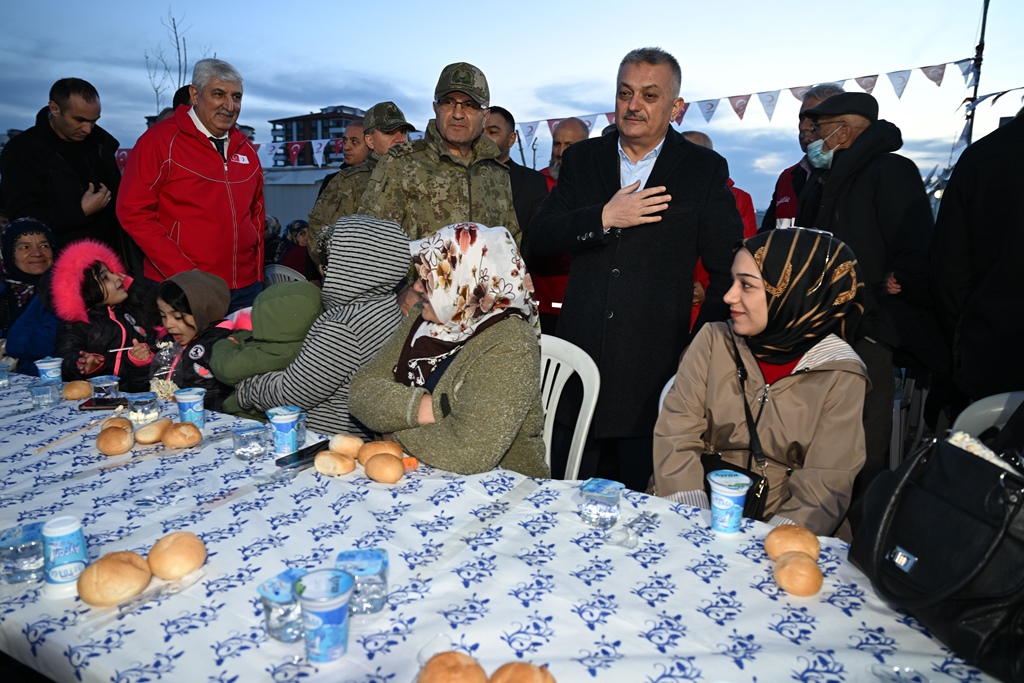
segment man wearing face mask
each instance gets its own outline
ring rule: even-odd
[[[895,153],[902,145],[901,131],[892,123],[878,118],[878,102],[868,93],[844,93],[833,96],[806,112],[819,138],[807,145],[807,158],[814,169],[799,197],[796,224],[829,231],[852,248],[862,269],[866,287],[865,316],[856,333],[854,347],[867,366],[871,387],[864,403],[864,422],[868,460],[856,480],[850,517],[856,531],[863,495],[874,476],[887,467],[894,394],[893,353],[903,354],[898,364],[928,366],[930,357],[943,352],[933,347],[939,337],[931,310],[928,252],[934,225],[931,210],[920,174],[914,162]]]

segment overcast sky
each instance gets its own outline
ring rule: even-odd
[[[859,90],[852,78],[877,74],[881,115],[903,129],[904,150],[926,174],[935,164],[945,166],[963,125],[962,101],[969,93],[957,68],[950,65],[939,88],[917,69],[973,56],[981,21],[982,0],[863,0],[853,3],[736,0],[732,2],[638,2],[370,3],[280,3],[175,1],[169,8],[186,32],[189,62],[213,54],[234,64],[246,78],[241,123],[256,127],[258,142],[271,140],[268,120],[312,112],[339,103],[364,109],[378,101],[393,99],[420,130],[431,115],[430,104],[437,77],[445,63],[471,61],[487,74],[494,104],[505,106],[522,122],[612,111],[617,64],[628,50],[647,45],[661,46],[679,58],[683,68],[682,95],[688,102],[753,94],[742,122],[724,98],[709,125],[694,106],[689,110],[681,128],[706,131],[729,162],[733,180],[752,194],[756,208],[766,207],[778,173],[800,157],[795,131],[798,102],[785,89],[847,78],[846,89]],[[91,81],[100,91],[103,108],[101,124],[129,148],[144,130],[144,117],[158,111],[143,56],[161,50],[174,67],[173,49],[163,26],[169,7],[155,3],[115,0],[92,6],[59,0],[8,3],[3,12],[4,38],[0,45],[0,130],[29,127],[55,79],[74,75]],[[980,94],[1024,86],[1023,1],[992,0]],[[975,139],[994,129],[1000,116],[1011,116],[1021,107],[1021,90],[978,108]],[[783,89],[771,123],[753,93]],[[914,68],[902,98],[898,100],[885,73]],[[537,169],[546,166],[551,143],[544,125],[537,148]],[[169,104],[175,84],[170,83],[162,103]]]

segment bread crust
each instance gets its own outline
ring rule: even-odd
[[[193,533],[186,531],[176,531],[165,536],[156,542],[151,549],[147,557],[148,565],[153,574],[159,578],[167,580],[177,580],[199,568],[205,563],[207,552],[205,545],[201,539]]]
[[[119,551],[105,555],[85,568],[79,577],[77,585],[79,597],[90,605],[103,607],[117,605],[138,595],[148,586],[151,578],[151,572],[147,561],[135,552]]]

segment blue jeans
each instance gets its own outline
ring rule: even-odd
[[[263,282],[257,281],[251,285],[238,289],[230,290],[231,297],[228,314],[244,308],[252,306],[257,295],[262,292],[264,287]]]

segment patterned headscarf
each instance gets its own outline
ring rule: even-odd
[[[423,321],[414,327],[395,371],[396,380],[404,384],[420,386],[439,364],[456,353],[472,336],[489,326],[513,315],[526,320],[540,333],[537,305],[525,282],[526,269],[515,241],[505,227],[490,228],[474,223],[463,223],[442,228],[427,238],[410,242],[413,265],[418,277],[424,281],[428,298],[441,324]]]
[[[863,303],[864,291],[863,278],[855,256],[850,248],[830,234],[812,229],[788,228],[763,232],[741,242],[736,248],[746,248],[753,256],[761,272],[768,303],[768,321],[766,329],[756,336],[746,338],[747,344],[757,358],[769,363],[784,364],[801,357],[820,340],[832,332],[850,342],[864,311]]]

